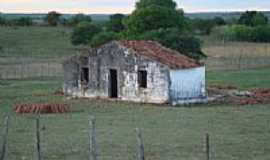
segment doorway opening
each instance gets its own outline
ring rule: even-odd
[[[109,94],[110,98],[118,98],[118,83],[117,70],[115,69],[110,69],[109,84]]]
[[[81,82],[85,83],[89,83],[89,68],[82,68],[81,71]]]

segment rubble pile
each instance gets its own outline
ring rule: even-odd
[[[270,89],[259,89],[248,91],[240,91],[237,87],[229,86],[211,86],[208,88],[209,98],[210,96],[209,101],[210,103],[219,104],[227,104],[246,105],[252,105],[261,104],[270,103]]]

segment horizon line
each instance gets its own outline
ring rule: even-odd
[[[101,15],[105,15],[120,14],[130,14],[133,12],[128,13],[114,12],[108,13],[110,12],[98,13],[93,13],[77,12],[63,12],[55,10],[51,10],[51,11],[38,12],[32,11],[13,12],[1,12],[0,10],[0,14],[47,14],[49,12],[54,11],[58,12],[62,14],[77,14],[81,13],[84,14]],[[266,12],[270,12],[270,10],[259,10],[253,9],[255,10],[249,9],[245,10],[223,10],[225,11],[220,10],[216,10],[202,11],[184,11],[185,14],[203,13],[235,13],[240,12],[253,11]]]

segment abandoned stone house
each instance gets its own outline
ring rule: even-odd
[[[206,100],[205,77],[205,66],[197,61],[187,57],[173,50],[164,47],[157,42],[149,41],[113,41],[102,46],[95,50],[90,50],[79,55],[74,56],[68,59],[63,63],[64,73],[64,92],[67,96],[93,98],[108,98],[120,100],[147,103],[164,103],[179,104],[204,102]]]

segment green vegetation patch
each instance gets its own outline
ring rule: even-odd
[[[266,69],[261,69],[245,70],[222,72],[218,71],[214,72],[209,72],[207,76],[209,86],[210,85],[231,85],[239,88],[240,89],[246,89],[265,88],[270,88],[270,69],[268,68],[264,68]]]
[[[65,101],[63,97],[58,97],[53,95],[53,91],[60,89],[62,83],[61,79],[30,79],[24,80],[0,81],[0,117],[3,117],[7,111],[11,113],[11,123],[8,139],[7,159],[12,160],[23,159],[36,159],[35,134],[35,116],[31,115],[16,115],[12,110],[14,102],[33,103],[41,103],[53,101],[64,101],[72,105],[73,113],[65,114],[53,114],[41,116],[41,143],[44,159],[50,160],[71,159],[87,159],[89,148],[89,121],[90,115],[95,115],[97,119],[97,138],[99,158],[106,160],[132,160],[136,158],[137,144],[135,131],[134,129],[138,127],[142,129],[145,147],[145,151],[146,159],[152,160],[163,159],[184,159],[188,160],[201,159],[205,159],[205,135],[207,131],[210,135],[210,139],[212,158],[222,160],[234,159],[243,160],[249,159],[264,160],[270,156],[270,144],[269,140],[270,136],[270,128],[269,123],[270,109],[267,105],[238,107],[234,106],[212,106],[184,107],[177,108],[147,104],[138,104],[123,102],[114,102],[81,100],[71,100]],[[256,75],[264,74],[268,70],[259,70],[257,74],[255,70],[241,73],[243,77],[242,84],[247,83],[247,79],[252,79]],[[238,73],[228,73],[225,77],[220,74],[214,73],[211,76],[217,75],[216,81],[225,83],[229,82]],[[4,122],[0,121],[1,128]],[[41,96],[35,96],[37,92]],[[210,82],[213,81],[213,76]]]
[[[1,45],[0,56],[23,56],[46,57],[54,57],[66,55],[75,54],[77,48],[73,46],[70,42],[70,29],[62,27],[36,27],[30,26],[32,27],[0,27],[0,43]]]

